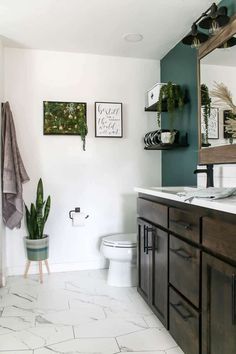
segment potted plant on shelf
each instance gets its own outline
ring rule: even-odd
[[[160,90],[157,105],[157,120],[159,128],[160,126],[160,122],[161,112],[164,110],[168,112],[170,131],[161,133],[161,138],[160,138],[163,143],[167,143],[172,144],[175,140],[176,131],[174,129],[173,125],[175,116],[174,112],[176,108],[182,109],[184,104],[184,93],[180,86],[172,83],[173,82],[169,82],[162,86]]]
[[[31,261],[39,261],[40,267],[40,276],[42,276],[41,271],[42,264],[40,262],[48,260],[49,248],[49,236],[44,233],[44,228],[50,211],[51,201],[50,195],[48,196],[46,201],[44,201],[43,184],[41,177],[37,186],[36,200],[36,204],[32,203],[29,209],[25,204],[26,220],[26,224],[28,232],[28,236],[25,239],[26,250],[27,254],[28,262],[26,269],[25,276],[27,276],[28,269]],[[49,265],[46,263],[47,269]]]
[[[209,91],[207,85],[203,84],[201,84],[201,100],[202,114],[204,126],[204,131],[202,134],[202,143],[201,143],[203,147],[210,146],[208,139],[208,133],[209,119],[211,112],[211,99],[209,95]]]

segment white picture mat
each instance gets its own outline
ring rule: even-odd
[[[122,118],[122,103],[104,102],[95,102],[95,136],[98,137],[122,137],[123,133]]]

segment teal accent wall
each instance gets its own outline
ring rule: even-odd
[[[162,186],[195,186],[197,183],[197,177],[192,173],[196,168],[198,161],[198,111],[197,88],[197,51],[179,42],[161,61],[161,82],[166,82],[171,81],[186,88],[189,96],[189,102],[185,107],[183,111],[178,113],[174,122],[174,127],[180,131],[181,133],[188,132],[189,138],[189,147],[166,151],[162,151]],[[236,0],[224,0],[219,4],[222,6],[228,6],[228,11],[230,16],[236,12]],[[167,115],[165,112],[162,116],[162,128],[168,128],[168,120]]]
[[[182,112],[176,112],[174,123],[174,128],[180,131],[180,134],[188,133],[189,147],[185,148],[180,148],[173,150],[162,151],[162,182],[163,186],[195,186],[197,183],[197,179],[193,172],[196,168],[198,159],[198,127],[197,114],[198,110],[197,95],[197,52],[191,48],[180,43],[179,42],[161,61],[161,82],[166,82],[171,81],[184,87],[188,94],[189,103],[187,103]],[[162,113],[162,128],[168,128],[168,117],[167,113]]]

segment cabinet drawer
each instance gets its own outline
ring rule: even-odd
[[[184,210],[176,208],[170,208],[169,213],[169,229],[173,232],[183,237],[198,243],[200,242],[200,220],[199,216],[191,212],[188,212]]]
[[[164,227],[167,228],[167,224],[168,210],[167,206],[154,202],[142,198],[138,198],[137,203],[137,211],[140,217],[144,218],[156,224]]]
[[[171,235],[170,237],[169,256],[169,261],[170,283],[190,301],[197,307],[199,306],[199,278],[200,256],[200,250],[175,237]]]
[[[170,321],[169,330],[171,334],[185,354],[199,354],[199,316],[198,312],[194,309],[178,294],[171,288],[168,290],[170,291],[169,312]]]
[[[222,255],[236,261],[236,225],[225,221],[208,217],[203,217],[203,232],[202,241],[204,246],[208,248],[212,251]]]

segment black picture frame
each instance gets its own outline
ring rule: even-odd
[[[227,132],[226,129],[226,123],[228,116],[228,114],[232,111],[228,110],[224,110],[223,113],[223,133],[224,139],[236,139],[234,138],[233,138],[232,133]]]
[[[208,127],[208,139],[214,140],[218,140],[219,138],[219,108],[215,107],[211,107],[211,113],[209,118],[208,121],[209,126]],[[203,107],[201,107],[201,131],[204,135],[205,133],[205,127],[203,113]]]
[[[123,104],[120,102],[95,102],[94,108],[95,110],[95,137],[100,138],[123,138]]]
[[[87,123],[87,103],[85,102],[74,102],[68,101],[70,102],[64,101],[51,101],[47,100],[49,101],[43,101],[43,135],[62,135],[79,136],[80,134],[79,130],[77,131],[72,132],[66,131],[63,129],[60,131],[47,131],[46,122],[46,111],[47,111],[46,106],[47,104],[51,105],[50,104],[62,105],[61,104],[67,105],[72,104],[78,105],[82,105],[84,109],[83,115],[84,115],[85,122]]]

